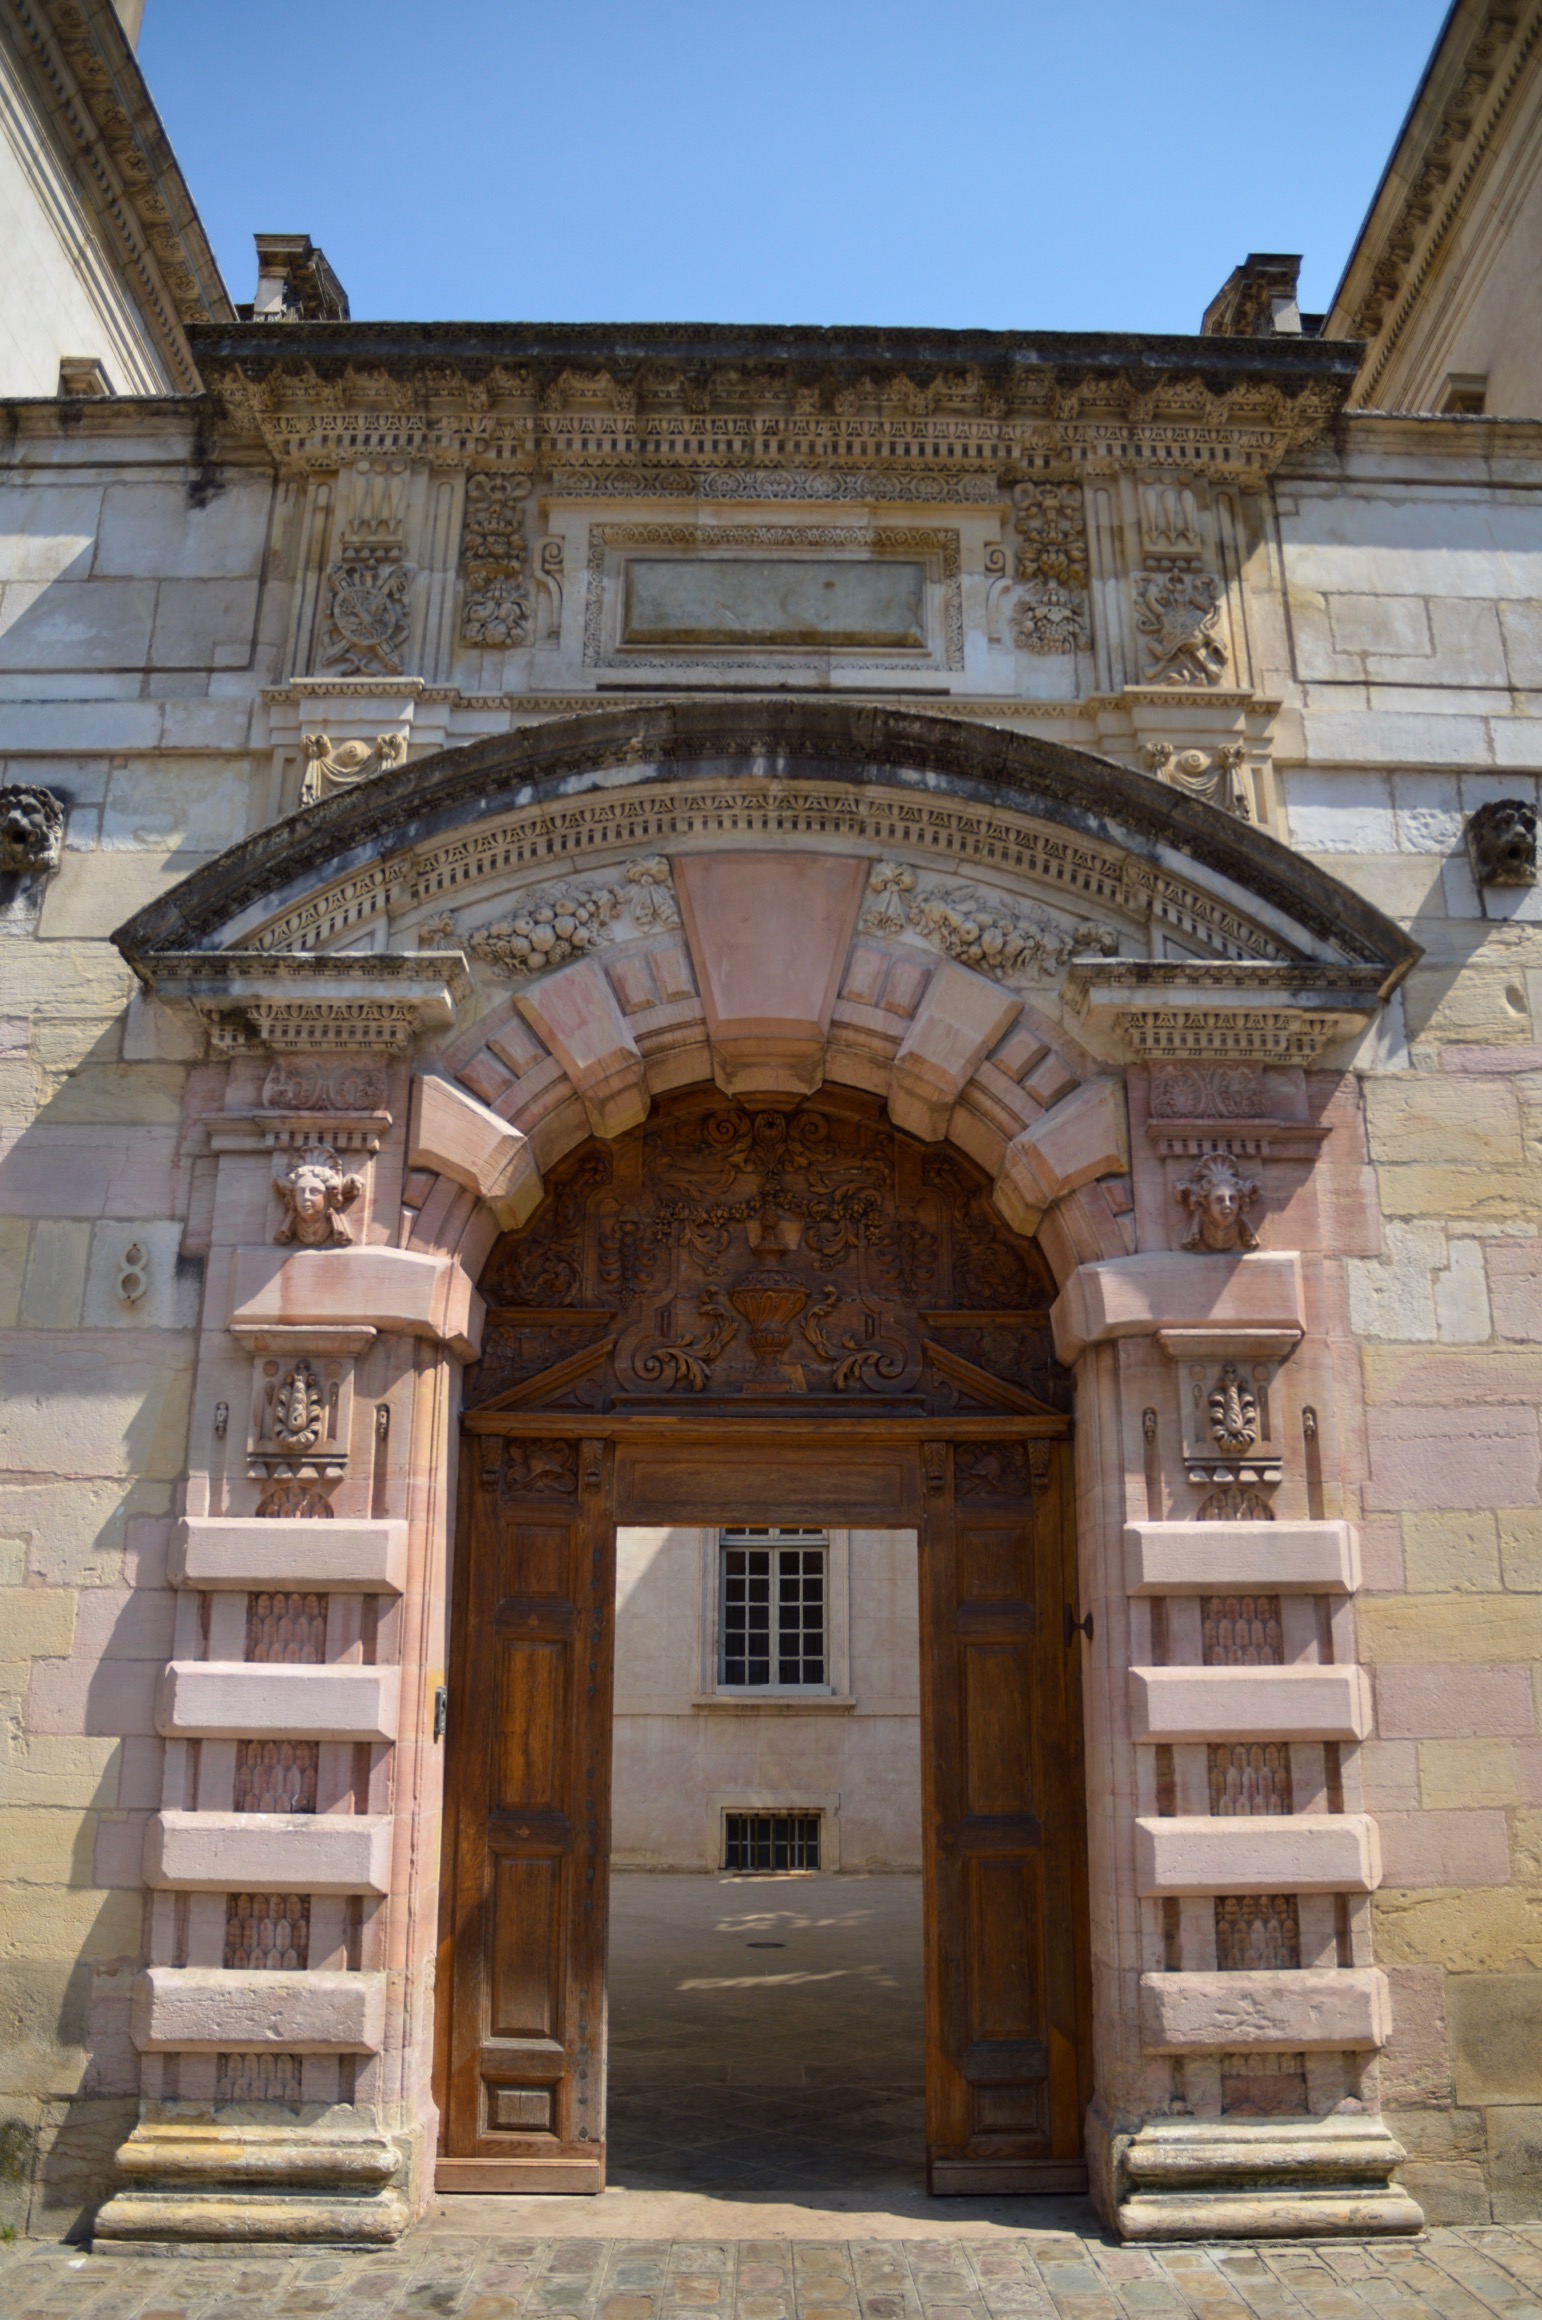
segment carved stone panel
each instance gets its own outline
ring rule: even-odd
[[[554,1172],[549,1198],[528,1226],[498,1242],[481,1285],[490,1310],[481,1362],[466,1376],[469,1406],[607,1410],[678,1402],[694,1409],[804,1406],[828,1411],[1065,1413],[1070,1382],[1053,1357],[1046,1314],[1055,1286],[1035,1248],[1012,1237],[990,1208],[988,1180],[958,1153],[927,1146],[893,1129],[874,1098],[832,1091],[793,1107],[737,1103],[696,1089],[662,1101],[645,1125],[605,1146],[587,1146]]]

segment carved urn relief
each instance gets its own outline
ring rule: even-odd
[[[490,1310],[481,1362],[467,1376],[468,1407],[615,1410],[689,1397],[694,1407],[751,1408],[795,1394],[809,1411],[1064,1413],[1070,1380],[1054,1359],[1047,1321],[1055,1287],[1036,1249],[1009,1234],[990,1204],[988,1180],[960,1154],[923,1144],[893,1127],[875,1098],[830,1090],[790,1108],[736,1103],[700,1090],[662,1099],[642,1128],[574,1154],[553,1176],[551,1196],[529,1225],[498,1243],[480,1284]]]

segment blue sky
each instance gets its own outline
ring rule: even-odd
[[[252,231],[308,231],[335,264],[357,317],[410,319],[685,320],[1185,331],[1248,249],[1302,251],[1304,306],[1326,306],[1445,11],[1446,0],[973,0],[784,0],[777,8],[683,0],[264,0],[148,0],[140,57],[235,299],[253,295]]]

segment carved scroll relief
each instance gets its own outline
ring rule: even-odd
[[[1037,654],[1073,652],[1090,647],[1089,572],[1083,496],[1080,484],[1043,482],[1018,485],[1013,494],[1019,543],[1016,562],[1018,592],[1011,618],[1014,641],[1022,648]]]

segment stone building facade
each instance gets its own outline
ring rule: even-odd
[[[748,1415],[713,1438],[722,1465],[802,1410],[905,1458],[923,1545],[945,1501],[1045,1523],[1074,1379],[1074,1557],[1062,1664],[1077,1671],[1089,2038],[1075,2130],[1100,2207],[1129,2236],[1390,2229],[1542,2212],[1542,1163],[1542,907],[1534,875],[1542,668],[1542,429],[1505,266],[1525,264],[1542,13],[1518,0],[1460,0],[1326,333],[1301,327],[1289,264],[1250,259],[1195,337],[358,323],[305,237],[264,237],[256,319],[237,319],[213,273],[117,16],[98,0],[5,0],[3,58],[39,155],[15,202],[69,186],[123,367],[65,298],[17,320],[0,480],[2,1609],[1,2206],[26,2228],[140,2236],[391,2238],[442,2180],[594,2185],[602,2122],[590,2031],[552,2015],[541,2087],[492,2081],[477,2156],[442,2143],[441,1793],[455,1730],[456,1477],[531,1538],[554,1506],[612,1538],[626,1460],[732,1385]],[[1033,2170],[1029,2126],[1048,2041],[982,2032],[950,2062],[974,2105],[970,2167]],[[771,1147],[790,1134],[888,1154],[915,1199],[885,1224],[866,1159],[833,1194]],[[651,1151],[692,1162],[683,1120],[750,1153],[724,1189],[649,1212]],[[553,1584],[509,1596],[553,1653],[600,1629]],[[576,1822],[537,1799],[516,1835],[569,1873]],[[985,1579],[956,1633],[1015,1650]],[[643,1226],[685,1279],[691,1302],[650,1291]],[[949,1300],[928,1304],[926,1234],[953,1251]],[[1027,1847],[1023,1804],[974,1816]]]

